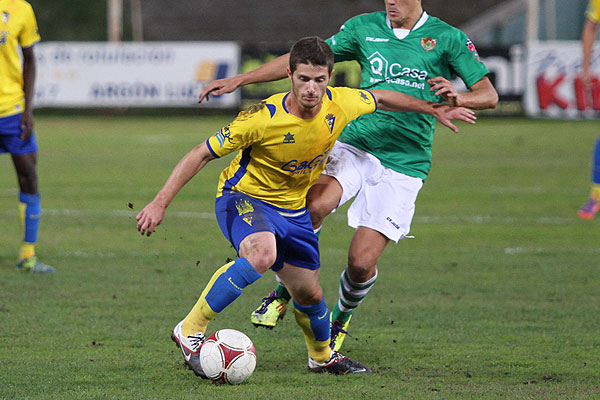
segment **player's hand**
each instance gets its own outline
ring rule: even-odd
[[[224,94],[233,92],[235,90],[240,86],[240,82],[237,75],[233,77],[216,80],[211,82],[205,86],[203,88],[199,96],[199,103],[206,99],[208,102],[209,98],[209,95],[215,96],[219,96]]]
[[[476,118],[475,114],[472,110],[462,107],[455,107],[448,104],[438,104],[433,106],[434,108],[434,112],[433,114],[437,120],[445,126],[452,130],[453,132],[458,133],[459,129],[451,121],[455,119],[472,124],[475,124]]]
[[[153,233],[155,229],[163,220],[166,209],[162,205],[157,204],[153,201],[144,207],[144,209],[136,216],[137,224],[137,229],[142,235],[146,234],[148,237]]]
[[[21,140],[26,140],[30,138],[33,133],[33,129],[34,123],[33,116],[31,111],[26,111],[21,115],[20,126],[21,132],[20,136],[19,136]]]
[[[430,92],[434,92],[435,96],[442,96],[447,102],[453,106],[461,106],[461,102],[460,93],[458,93],[452,83],[444,77],[439,76],[430,79],[426,82],[431,86],[429,90]]]

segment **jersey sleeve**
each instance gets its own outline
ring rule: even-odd
[[[19,44],[22,48],[26,48],[30,47],[41,40],[38,30],[38,26],[32,6],[27,3],[24,11],[24,25],[19,35]]]
[[[452,44],[449,49],[449,63],[455,73],[463,80],[467,87],[470,87],[487,75],[489,71],[480,59],[475,46],[465,33],[457,30],[457,35],[452,39]]]
[[[252,106],[247,110],[240,112],[236,118],[229,124],[221,129],[214,135],[207,139],[206,143],[211,154],[218,158],[226,155],[237,150],[248,148],[253,144],[261,141],[263,136],[265,127],[270,115],[265,103],[263,102]]]
[[[330,46],[334,54],[335,62],[355,60],[357,57],[358,49],[356,41],[356,34],[354,28],[354,23],[353,19],[349,19],[345,24],[341,26],[339,31],[329,38],[325,40]]]
[[[343,87],[332,88],[335,92],[335,100],[342,108],[347,116],[349,121],[353,120],[364,114],[369,114],[375,112],[377,108],[377,103],[375,97],[371,92],[366,90]]]
[[[587,7],[586,12],[586,16],[588,19],[594,23],[596,23],[600,22],[600,0],[590,0]]]

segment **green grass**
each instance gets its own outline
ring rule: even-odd
[[[374,368],[373,375],[339,377],[308,374],[302,334],[289,315],[273,331],[257,330],[249,324],[249,314],[273,284],[273,273],[268,273],[211,324],[211,330],[229,327],[248,333],[258,350],[258,365],[252,378],[239,387],[218,387],[198,379],[183,367],[181,355],[169,339],[171,329],[191,308],[211,274],[234,252],[222,236],[212,213],[218,173],[230,159],[214,161],[176,197],[157,233],[148,239],[135,231],[135,214],[155,195],[180,157],[228,121],[228,117],[67,117],[39,116],[36,121],[40,145],[39,170],[44,212],[37,251],[41,260],[58,268],[55,276],[30,276],[14,271],[20,238],[16,209],[18,190],[9,156],[0,157],[0,399],[267,399],[468,399],[578,399],[600,397],[600,334],[599,221],[579,221],[575,213],[588,194],[590,157],[598,123],[513,119],[485,119],[455,135],[441,127],[436,134],[433,170],[419,197],[412,232],[417,238],[389,246],[379,262],[379,282],[356,314],[350,331],[359,341],[346,340],[344,352]],[[328,218],[321,237],[322,265],[321,281],[330,307],[337,297],[337,284],[352,233],[341,210]]]

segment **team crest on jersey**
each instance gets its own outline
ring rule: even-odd
[[[360,95],[362,101],[367,104],[371,104],[371,97],[370,97],[363,91],[359,91],[359,95]]]
[[[220,145],[220,147],[223,147],[226,139],[230,144],[234,144],[231,138],[231,133],[228,125],[217,132],[216,137]]]
[[[254,209],[252,204],[246,199],[240,199],[238,200],[237,200],[235,205],[239,215],[241,216],[243,220],[251,226],[252,226],[253,217],[253,213]]]
[[[284,135],[283,144],[295,143],[294,135],[289,132],[288,133]]]
[[[330,133],[333,133],[333,130],[335,122],[335,117],[333,114],[329,114],[325,116],[325,121],[328,127],[329,127]]]
[[[478,53],[473,43],[469,38],[466,43],[467,47],[469,50],[478,61],[480,61],[480,58]]]
[[[434,39],[430,37],[426,37],[428,38],[421,38],[421,44],[422,48],[428,52],[432,50],[436,47],[437,43],[437,39]]]
[[[7,11],[3,11],[2,14],[2,19],[3,23],[7,23],[10,17],[10,15]]]

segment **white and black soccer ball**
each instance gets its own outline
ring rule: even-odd
[[[220,384],[240,384],[252,375],[256,365],[256,352],[254,344],[248,336],[241,332],[231,329],[223,329],[215,332],[205,340],[200,350],[199,356],[202,369],[206,376],[214,382]]]

